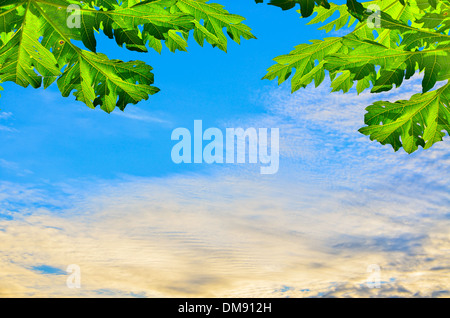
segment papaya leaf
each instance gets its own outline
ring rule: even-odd
[[[224,51],[227,51],[227,36],[239,44],[242,38],[249,39],[255,38],[249,27],[242,23],[244,18],[227,12],[221,5],[202,0],[127,0],[123,1],[109,0],[78,1],[72,0],[21,0],[17,1],[4,0],[0,2],[0,82],[13,82],[24,87],[47,87],[56,81],[63,96],[68,97],[72,91],[75,98],[92,108],[99,106],[106,112],[111,112],[117,107],[123,111],[128,104],[136,104],[160,90],[153,86],[154,78],[150,66],[141,61],[129,61],[111,60],[106,55],[97,52],[97,33],[103,34],[116,42],[118,46],[134,51],[147,52],[150,47],[160,53],[164,43],[170,51],[187,51],[189,34],[193,32],[196,42],[203,46],[205,40],[212,45]],[[84,47],[76,46],[77,41],[81,41]]]
[[[450,10],[450,0],[414,0],[410,1],[384,0],[367,1],[347,0],[346,4],[329,3],[329,8],[322,6],[315,6],[313,10],[314,15],[308,24],[320,24],[318,29],[329,32],[347,28],[349,32],[343,36],[310,41],[310,44],[300,44],[293,52],[274,58],[275,64],[269,68],[264,78],[272,80],[278,77],[279,84],[285,81],[293,74],[291,85],[293,92],[310,84],[314,80],[316,86],[321,83],[327,73],[330,77],[332,92],[339,91],[348,92],[355,84],[358,94],[368,89],[373,93],[388,91],[401,86],[416,73],[423,73],[422,92],[416,94],[408,101],[399,101],[395,103],[380,101],[368,107],[365,122],[366,126],[359,131],[382,144],[390,144],[396,151],[402,147],[406,152],[411,153],[422,147],[427,149],[450,133],[449,98],[449,84],[436,89],[439,82],[450,80],[450,21],[448,17]]]

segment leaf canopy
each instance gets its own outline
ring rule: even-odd
[[[308,24],[321,24],[319,29],[328,32],[346,28],[350,31],[342,37],[328,37],[322,40],[312,40],[310,44],[301,44],[288,54],[274,58],[276,64],[270,67],[264,79],[273,80],[277,77],[279,85],[290,78],[293,92],[314,82],[316,86],[321,85],[327,73],[331,81],[332,91],[342,91],[346,93],[354,86],[359,94],[368,89],[373,93],[385,92],[400,86],[418,72],[423,73],[422,90],[408,100],[401,100],[394,103],[379,101],[366,108],[365,126],[359,131],[382,144],[390,144],[396,151],[402,147],[406,152],[411,153],[417,150],[419,146],[427,149],[450,133],[450,114],[449,110],[450,92],[449,86],[450,72],[450,17],[450,0],[384,0],[360,2],[355,0],[347,0],[347,4],[330,3],[326,6],[318,1],[314,1],[313,16]],[[305,18],[304,12],[312,4],[305,1],[281,1],[271,0],[272,4],[288,10],[298,3],[301,7],[299,13]]]
[[[99,105],[105,112],[111,112],[117,107],[122,110],[129,104],[135,104],[160,90],[153,86],[154,80],[151,67],[140,61],[131,61],[111,60],[105,54],[97,53],[96,33],[102,33],[116,42],[118,46],[134,51],[145,52],[151,49],[161,52],[164,43],[170,51],[186,51],[188,38],[192,32],[196,42],[202,46],[206,42],[224,51],[227,49],[227,36],[239,44],[241,38],[248,39],[254,38],[249,27],[242,23],[245,18],[229,13],[221,5],[202,0],[133,0],[120,1],[110,0],[79,1],[67,0],[24,0],[20,1],[0,0],[0,82],[10,81],[22,86],[47,87],[56,81],[63,96],[69,96],[72,92],[76,99],[93,108]],[[83,47],[76,46],[77,41],[82,41]]]

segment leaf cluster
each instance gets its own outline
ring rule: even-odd
[[[450,48],[450,0],[384,0],[361,2],[354,0],[347,0],[346,4],[329,3],[329,8],[315,0],[312,17],[308,24],[322,24],[318,29],[328,32],[349,29],[346,35],[339,37],[327,37],[322,40],[313,40],[308,44],[301,44],[288,54],[274,58],[276,64],[269,68],[264,78],[271,80],[278,78],[279,85],[290,78],[293,92],[314,82],[316,87],[322,83],[327,74],[330,78],[332,90],[347,92],[353,87],[360,93],[368,89],[372,93],[386,92],[401,85],[417,73],[423,74],[422,90],[408,100],[401,100],[394,103],[386,101],[379,101],[366,108],[365,126],[359,131],[382,144],[390,144],[396,151],[402,147],[406,152],[411,153],[422,147],[427,149],[450,133],[450,111],[449,107],[450,93],[450,62],[449,58]],[[272,0],[273,4],[285,9],[291,8],[284,3],[298,3],[302,6],[312,5],[306,1],[278,1]],[[305,17],[304,10],[298,10]]]
[[[242,23],[245,18],[229,13],[221,5],[202,0],[95,0],[85,1],[63,0],[0,0],[0,82],[10,81],[22,86],[47,87],[56,81],[63,96],[68,97],[72,92],[77,99],[92,108],[99,106],[108,113],[117,107],[123,111],[128,104],[135,104],[160,90],[153,85],[152,67],[141,61],[123,61],[109,58],[104,54],[98,52],[96,34],[102,34],[115,41],[118,46],[134,51],[145,52],[151,49],[161,52],[164,44],[170,51],[186,51],[188,38],[192,36],[199,45],[203,46],[205,42],[224,51],[227,49],[227,37],[240,44],[241,37],[247,39],[254,38],[249,27]]]

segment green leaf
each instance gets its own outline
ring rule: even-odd
[[[437,90],[422,94],[413,95],[410,100],[402,100],[394,103],[383,101],[377,102],[367,108],[367,113],[365,116],[366,127],[359,129],[362,134],[369,135],[371,140],[378,140],[382,145],[391,144],[396,151],[402,146],[406,152],[411,153],[415,151],[421,146],[427,149],[437,142],[442,140],[444,136],[450,132],[450,112],[449,108],[450,88],[450,83]]]
[[[309,17],[313,13],[315,5],[321,6],[329,10],[330,6],[327,0],[270,0],[269,5],[271,5],[279,7],[283,10],[288,10],[294,8],[298,3],[300,6],[300,10],[303,17]],[[264,0],[255,0],[256,3],[262,3]]]
[[[349,33],[339,38],[327,38],[323,41],[314,40],[309,44],[302,44],[289,54],[280,56],[274,59],[278,63],[270,67],[265,78],[272,80],[278,77],[280,85],[295,72],[291,82],[292,92],[315,82],[316,86],[321,83],[326,73],[330,75],[332,91],[348,92],[356,83],[356,90],[358,94],[368,89],[373,93],[388,91],[400,86],[419,71],[423,74],[422,93],[413,96],[410,101],[400,101],[396,103],[378,102],[369,107],[365,122],[368,126],[360,130],[383,144],[391,144],[397,151],[401,146],[409,153],[416,151],[420,145],[426,148],[441,140],[449,130],[448,99],[448,89],[438,89],[433,91],[440,81],[450,81],[450,38],[449,34],[450,26],[450,1],[446,0],[437,1],[423,0],[404,1],[392,0],[380,0],[360,2],[355,0],[347,0],[346,4],[338,5],[331,2],[329,9],[316,5],[314,11],[315,15],[308,24],[319,24],[318,29],[328,32],[347,28]],[[326,45],[332,42],[337,45]]]
[[[353,86],[352,75],[350,71],[343,71],[338,77],[333,80],[331,84],[332,88],[332,92],[340,91],[341,90],[345,93],[349,91],[352,86]]]
[[[355,0],[347,0],[347,6],[349,13],[355,17],[360,21],[363,21],[366,16],[366,11],[363,5],[357,1]]]
[[[243,23],[244,18],[240,16],[231,14],[224,10],[222,5],[211,3],[207,3],[207,0],[178,0],[174,8],[172,9],[193,16],[197,22],[203,21],[203,27],[199,27],[200,23],[195,23],[194,28],[195,32],[204,34],[206,39],[208,39],[210,43],[226,52],[227,40],[223,32],[223,28],[226,28],[228,34],[233,40],[239,44],[242,37],[248,40],[256,37],[251,33],[251,29]],[[199,42],[202,38],[197,35],[197,39]],[[205,34],[207,30],[210,34]],[[198,44],[203,44],[203,42]]]
[[[372,65],[381,66],[380,76],[382,76],[375,85],[389,85],[392,89],[392,84],[400,86],[404,77],[409,78],[417,70],[424,71],[424,78],[422,84],[424,93],[434,87],[440,74],[449,72],[450,65],[448,62],[448,51],[438,49],[418,51],[407,51],[399,49],[387,48],[372,41],[362,40],[354,36],[348,36],[342,43],[353,48],[348,54],[335,54],[329,57],[325,66],[328,71],[349,70],[353,72],[358,72],[362,68]],[[373,92],[385,91],[385,89],[379,90],[377,87]]]
[[[92,108],[98,105],[107,112],[112,112],[116,106],[122,110],[130,103],[135,104],[142,100],[146,100],[148,96],[158,92],[157,88],[151,86],[154,79],[151,71],[151,67],[140,61],[127,62],[123,62],[119,60],[109,60],[105,54],[97,54],[87,51],[81,51],[77,56],[77,60],[67,69],[58,81],[58,86],[65,97],[69,96],[70,92],[75,90],[74,95],[78,100],[82,101],[87,105]]]
[[[244,18],[230,13],[218,4],[210,3],[206,0],[94,0],[90,1],[58,0],[47,1],[37,0],[18,1],[4,0],[0,2],[0,82],[11,81],[25,87],[30,86],[37,88],[43,84],[46,88],[56,80],[63,96],[69,96],[72,91],[77,100],[81,101],[91,108],[99,106],[108,113],[117,107],[122,110],[129,104],[135,104],[147,98],[160,90],[152,85],[154,81],[151,67],[140,61],[129,61],[111,60],[105,55],[97,52],[97,36],[102,33],[116,42],[118,46],[134,51],[147,52],[150,47],[161,53],[163,41],[170,51],[187,51],[189,33],[193,31],[195,40],[202,46],[205,41],[226,51],[227,47],[227,35],[238,44],[242,38],[247,39],[255,38],[251,32],[249,27],[242,23]],[[81,41],[85,47],[76,46],[77,41]]]
[[[309,84],[312,80],[316,80],[316,82],[322,82],[322,74],[324,71],[323,63],[319,63],[324,59],[327,54],[332,54],[340,51],[342,47],[341,40],[340,38],[327,38],[323,41],[313,40],[311,44],[303,44],[296,47],[296,49],[289,54],[275,58],[276,64],[268,69],[268,72],[264,79],[274,80],[277,76],[280,84],[289,78],[295,69],[295,75],[292,79],[292,91],[295,91]],[[316,62],[320,64],[316,65],[315,66]]]
[[[16,32],[10,38],[0,49],[0,77],[2,82],[11,81],[24,87],[30,86],[37,88],[41,86],[43,77],[48,77],[52,78],[62,74],[57,66],[57,62],[52,53],[42,46],[38,39],[39,35],[37,31],[40,27],[41,23],[36,11],[29,8],[27,14],[22,16],[22,27]]]
[[[347,25],[349,28],[356,20],[348,11],[346,5],[338,5],[331,3],[329,9],[322,7],[316,7],[314,11],[317,15],[307,24],[315,24],[319,23],[324,22],[331,17],[337,12],[339,13],[339,17],[318,28],[320,30],[325,30],[327,33],[333,30],[337,31],[341,29]]]

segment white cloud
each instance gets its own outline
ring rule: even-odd
[[[15,132],[18,131],[14,128],[8,127],[10,126],[0,125],[0,131],[9,132]]]
[[[0,125],[0,132],[17,132],[17,129],[14,128],[6,125]],[[0,112],[0,120],[5,120],[11,118],[13,114],[10,112]]]
[[[0,119],[7,119],[11,117],[12,115],[12,113],[10,112],[0,112]]]
[[[442,277],[449,265],[448,248],[448,210],[439,196],[430,201],[429,194],[419,195],[388,188],[382,194],[380,189],[336,189],[328,191],[320,186],[296,179],[254,177],[247,175],[224,175],[219,173],[208,176],[179,176],[157,179],[134,178],[124,181],[100,181],[84,184],[61,185],[61,197],[53,191],[45,195],[42,189],[23,187],[20,197],[12,186],[4,186],[2,202],[6,202],[13,220],[0,221],[0,238],[2,243],[0,263],[4,269],[0,282],[0,294],[57,295],[96,296],[99,290],[107,290],[114,295],[143,294],[147,296],[263,296],[267,297],[337,295],[361,296],[382,293],[397,295],[399,287],[406,288],[408,297],[417,293],[428,296],[448,286],[450,282]],[[32,270],[32,266],[49,265],[64,270],[68,264],[78,264],[82,267],[83,289],[76,291],[65,288],[65,276],[42,275]],[[366,269],[369,264],[379,264],[382,268],[383,290],[369,290],[363,287],[368,275]],[[25,214],[21,197],[28,203]],[[289,286],[290,290],[281,292],[283,286]]]
[[[8,161],[1,158],[0,159],[0,169],[3,169],[13,173],[19,176],[25,176],[33,173],[33,172],[27,169],[24,169],[20,167],[20,165],[14,162]]]
[[[169,120],[161,118],[161,116],[156,116],[144,111],[137,108],[131,108],[126,111],[127,112],[117,111],[116,111],[111,114],[116,115],[128,119],[141,121],[151,123],[156,123],[166,125],[172,124]]]

